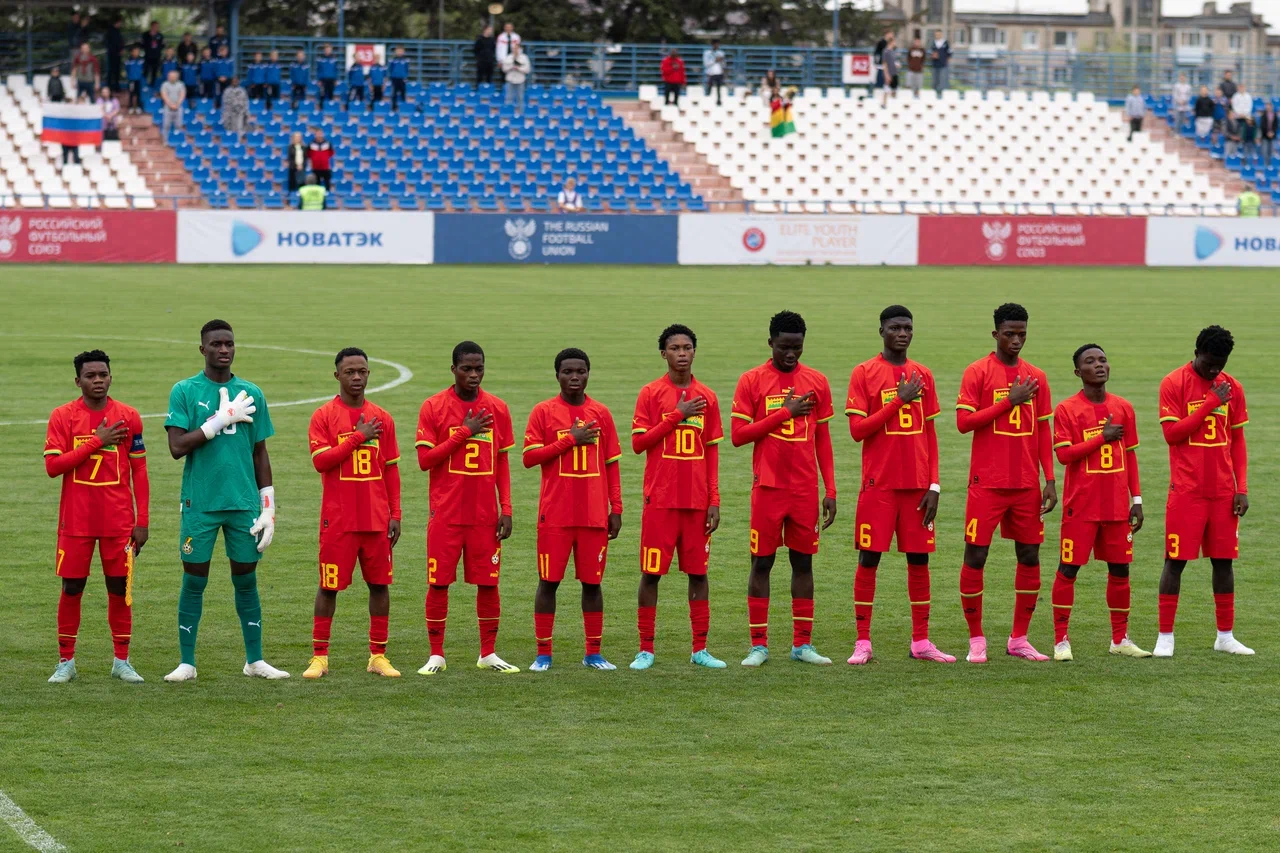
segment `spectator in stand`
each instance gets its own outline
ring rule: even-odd
[[[73,11],[66,30],[67,44],[67,54],[69,61],[73,62],[78,54],[80,45],[86,40],[87,32],[87,19],[83,20],[79,11]]]
[[[170,71],[175,70],[180,70],[180,65],[176,57],[175,51],[171,48],[166,48],[163,55],[161,67],[161,80],[167,80]]]
[[[1225,127],[1229,110],[1229,101],[1223,94],[1220,86],[1215,89],[1214,106],[1214,122],[1215,130],[1220,136],[1225,133]]]
[[[939,94],[949,86],[949,64],[952,54],[951,47],[949,41],[945,39],[943,31],[940,29],[935,31],[933,43],[931,50],[931,60],[933,71],[933,83],[935,91]]]
[[[1241,155],[1244,162],[1248,164],[1254,164],[1257,154],[1257,127],[1251,114],[1245,114],[1240,117],[1241,127]]]
[[[152,21],[148,30],[141,34],[140,41],[144,56],[144,73],[148,86],[154,89],[158,81],[164,46],[164,37],[160,31],[160,25],[158,21]]]
[[[215,34],[209,39],[208,46],[212,54],[216,57],[221,55],[221,51],[225,47],[229,48],[229,43],[224,26],[218,25],[215,29]]]
[[[122,55],[124,51],[124,39],[122,29],[123,21],[122,17],[117,16],[112,20],[112,25],[105,34],[106,60],[106,76],[105,85],[110,88],[113,93],[120,88],[120,75],[122,64]]]
[[[299,104],[305,102],[308,88],[310,81],[311,69],[304,50],[298,50],[295,57],[295,61],[290,66],[289,72],[291,88],[291,109],[296,111]]]
[[[1129,122],[1129,132],[1128,141],[1132,142],[1134,134],[1141,131],[1143,122],[1147,109],[1145,100],[1141,94],[1140,86],[1134,86],[1130,94],[1125,101],[1125,114]]]
[[[298,190],[306,174],[308,158],[308,151],[301,132],[293,132],[286,154],[286,165],[288,176],[288,188],[291,193]]]
[[[1245,187],[1243,192],[1238,197],[1237,204],[1239,217],[1254,218],[1259,216],[1262,203],[1260,196],[1255,192],[1254,185],[1249,183],[1245,183]]]
[[[93,101],[101,84],[101,77],[99,61],[92,53],[88,41],[80,45],[79,51],[72,63],[72,77],[75,82],[77,99],[80,95],[87,95],[90,101]]]
[[[233,76],[222,95],[221,114],[221,121],[224,130],[236,134],[242,138],[249,128],[250,114],[250,101],[248,93],[241,84],[238,76]]]
[[[202,50],[199,77],[201,85],[201,98],[215,98],[217,94],[217,80],[219,67],[218,62],[212,55],[210,49],[206,47]]]
[[[505,22],[502,33],[497,38],[495,46],[495,59],[500,67],[507,57],[513,53],[516,46],[522,45],[521,36],[514,31],[514,24]]]
[[[660,69],[664,87],[664,102],[678,107],[681,92],[687,81],[685,65],[677,48],[673,47],[662,61]]]
[[[769,69],[761,81],[759,94],[766,103],[771,103],[774,98],[780,94],[782,88],[775,69]]]
[[[368,73],[370,89],[369,108],[370,113],[374,110],[376,104],[382,101],[384,89],[384,82],[387,70],[385,66],[379,63],[376,61],[368,68]]]
[[[404,46],[397,46],[394,57],[389,64],[388,74],[392,85],[392,112],[398,112],[400,102],[405,101],[407,96],[407,82],[409,74],[409,62],[405,55]],[[492,76],[492,70],[490,70],[490,80]]]
[[[918,98],[923,84],[924,72],[924,66],[926,58],[926,52],[920,39],[914,38],[907,54],[907,86],[912,92],[914,96]]]
[[[272,50],[269,55],[265,68],[265,94],[266,106],[269,111],[273,109],[276,101],[280,98],[282,79],[282,70],[280,65],[278,51]]]
[[[886,79],[883,67],[883,54],[885,49],[888,44],[889,37],[892,33],[892,30],[886,30],[882,36],[875,45],[872,56],[872,63],[876,73],[872,90],[882,88],[886,85]]]
[[[326,190],[331,189],[331,183],[334,154],[332,145],[325,137],[323,129],[317,128],[314,132],[313,140],[308,144],[308,154],[312,171],[317,181],[324,186]]]
[[[1173,87],[1172,94],[1172,109],[1175,119],[1175,130],[1180,132],[1190,119],[1192,91],[1185,74],[1179,74],[1178,81]]]
[[[564,213],[578,212],[582,210],[581,198],[576,189],[576,178],[568,177],[557,197],[557,205],[559,212]]]
[[[196,61],[183,64],[180,69],[180,77],[186,89],[185,109],[193,109],[199,96],[200,76],[200,64]]]
[[[347,73],[347,88],[344,105],[344,109],[348,111],[352,100],[359,100],[362,104],[366,102],[366,74],[364,65],[357,59],[352,64]]]
[[[141,57],[141,49],[135,44],[131,49],[129,59],[125,64],[125,72],[128,94],[127,110],[131,114],[137,114],[141,112],[143,78],[144,74],[144,61]]]
[[[1224,132],[1226,139],[1224,146],[1224,158],[1231,158],[1239,155],[1243,128],[1240,118],[1232,111],[1228,111],[1224,126]]]
[[[1230,96],[1230,106],[1232,111],[1242,118],[1248,118],[1253,116],[1253,98],[1249,94],[1245,85],[1241,83],[1234,94]]]
[[[103,111],[103,140],[119,141],[119,119],[121,111],[121,104],[113,91],[109,87],[104,85],[101,89],[99,94],[101,99]]]
[[[261,52],[255,52],[253,61],[248,68],[248,92],[250,99],[261,100],[265,94],[266,74],[266,68]]]
[[[1236,94],[1237,86],[1232,77],[1232,71],[1228,70],[1223,73],[1223,78],[1218,87],[1221,92],[1222,96],[1229,100]]]
[[[532,72],[532,66],[518,41],[502,62],[505,84],[505,104],[515,104],[517,114],[523,115],[525,100],[525,90],[527,78]]]
[[[216,59],[217,73],[217,93],[215,99],[215,107],[221,110],[223,94],[230,84],[235,75],[234,63],[229,54],[229,48],[224,44],[220,49]]]
[[[46,88],[46,100],[51,103],[60,103],[66,101],[66,92],[63,81],[61,77],[61,70],[59,66],[55,65],[50,69],[50,76]]]
[[[327,190],[323,187],[318,185],[316,175],[306,175],[305,183],[299,190],[299,209],[305,211],[324,211],[326,204]]]
[[[178,79],[178,72],[172,71],[169,79],[160,87],[160,95],[162,102],[162,140],[168,141],[172,130],[184,131],[184,125],[183,106],[186,94],[186,89]]]
[[[176,54],[180,65],[184,65],[198,63],[200,53],[200,49],[194,40],[191,32],[184,32],[176,49]]]
[[[702,60],[704,79],[704,94],[709,97],[713,88],[716,94],[716,102],[717,106],[721,105],[724,80],[726,58],[718,40],[712,39],[710,47],[704,50]]]
[[[1210,137],[1214,126],[1215,103],[1212,97],[1210,97],[1208,87],[1202,85],[1194,104],[1193,110],[1195,118],[1195,135],[1202,140]]]
[[[1265,166],[1270,166],[1275,144],[1280,118],[1275,111],[1272,102],[1268,100],[1263,113],[1259,116],[1258,127],[1258,141],[1261,153]]]
[[[882,105],[887,107],[888,100],[891,96],[896,97],[896,92],[899,84],[898,59],[896,52],[896,35],[890,31],[886,36],[886,43],[882,56],[882,63],[884,79],[884,96]]]
[[[473,45],[473,53],[476,71],[476,85],[487,84],[492,84],[494,72],[497,65],[497,42],[491,26],[485,26]]]
[[[325,104],[333,98],[338,74],[338,58],[334,56],[332,46],[327,44],[322,47],[321,57],[316,61],[316,76],[321,86],[321,105]]]

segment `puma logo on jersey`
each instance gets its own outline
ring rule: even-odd
[[[207,410],[211,411],[211,408],[209,404],[203,401],[197,401],[197,405],[203,407]]]

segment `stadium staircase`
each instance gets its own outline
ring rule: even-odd
[[[1245,185],[1238,175],[1227,170],[1220,159],[1215,159],[1208,149],[1199,148],[1192,139],[1188,139],[1175,132],[1166,122],[1157,120],[1144,122],[1144,128],[1148,128],[1152,140],[1163,145],[1166,151],[1178,154],[1179,157],[1193,165],[1197,173],[1206,176],[1212,186],[1219,187],[1228,199],[1234,198],[1244,190]]]
[[[616,100],[610,102],[613,109],[635,132],[657,151],[660,156],[673,166],[684,181],[691,185],[702,197],[713,212],[742,207],[743,197],[741,192],[736,188],[688,142],[684,140],[649,102],[640,100],[630,101]]]
[[[120,127],[121,142],[141,176],[156,195],[163,197],[177,197],[177,206],[185,208],[203,208],[208,207],[191,175],[170,146],[166,145],[160,129],[150,115],[144,115],[122,116]]]

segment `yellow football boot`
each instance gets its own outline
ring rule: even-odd
[[[308,666],[303,675],[304,678],[313,680],[318,679],[327,674],[329,670],[327,654],[322,656],[313,656],[310,661]]]
[[[378,654],[370,656],[367,667],[367,672],[374,673],[381,676],[394,678],[400,677],[401,673],[392,666],[385,654]]]

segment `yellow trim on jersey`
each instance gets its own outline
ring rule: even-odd
[[[965,410],[971,412],[976,412],[976,408],[964,404],[956,403],[956,409]]]
[[[647,432],[647,428],[634,428],[632,431],[632,435],[641,434]]]
[[[313,459],[318,455],[328,450],[333,449],[329,446],[324,446],[312,452],[311,457]]]
[[[43,455],[46,456],[57,455],[61,455],[64,451],[57,449],[49,449],[44,451]]]
[[[1169,422],[1175,422],[1179,419],[1174,416],[1167,416],[1158,419],[1160,423]]]
[[[722,435],[722,437],[710,440],[704,442],[704,446],[711,446],[719,443],[724,440]]]
[[[434,444],[428,441],[424,440],[416,441],[414,447],[421,447],[425,446],[429,449],[433,449],[435,446]]]
[[[736,418],[744,420],[749,423],[753,423],[753,418],[747,415],[736,412],[731,412],[731,418]]]
[[[515,447],[515,444],[514,444],[501,448],[500,447],[498,452],[503,453],[508,453],[511,449]]]
[[[925,420],[927,421],[935,419],[940,415],[940,412],[925,416]]]
[[[145,450],[137,453],[128,453],[129,458],[145,458],[146,454]]]
[[[618,454],[618,455],[611,458],[605,459],[605,464],[611,464],[620,460],[622,454]]]
[[[393,459],[387,460],[384,463],[385,466],[395,465],[399,463],[401,459],[399,456]]]
[[[1232,429],[1236,429],[1244,427],[1250,421],[1246,420],[1237,424],[1230,425]]]
[[[1053,445],[1054,449],[1071,445],[1071,441],[1063,441]]]
[[[835,416],[833,415],[823,419],[819,419],[815,422],[818,424],[821,424],[829,422]]]
[[[864,417],[868,417],[868,413],[864,411],[852,408],[847,408],[843,411],[847,416],[849,415],[856,414]]]
[[[1037,419],[1037,420],[1042,421],[1051,420],[1053,416],[1054,415],[1050,414],[1048,415],[1042,416]]]
[[[1126,452],[1135,450],[1140,446],[1140,442],[1136,444],[1125,448]]]
[[[544,447],[544,444],[531,444],[525,446],[522,452],[528,452],[531,450],[538,449]]]

